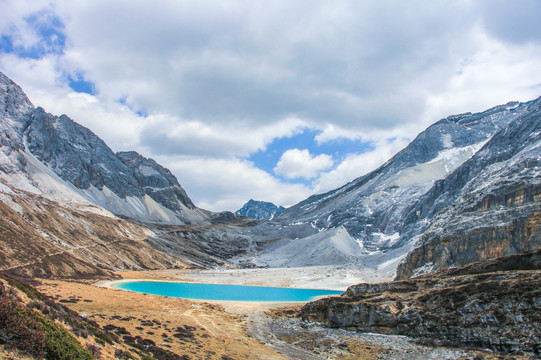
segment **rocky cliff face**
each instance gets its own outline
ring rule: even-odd
[[[148,195],[167,208],[179,213],[186,209],[192,210],[197,209],[174,175],[167,169],[158,164],[154,160],[145,158],[133,150],[128,152],[118,152],[116,155],[122,163],[130,169],[132,175],[141,189]]]
[[[177,180],[169,171],[150,159],[145,158],[134,152],[123,152],[116,154],[97,136],[88,129],[78,124],[65,115],[58,117],[47,113],[40,107],[34,108],[21,89],[0,72],[0,106],[2,110],[0,120],[1,144],[0,175],[12,186],[44,195],[54,200],[98,205],[117,215],[133,218],[138,220],[174,224],[206,224],[211,216],[208,212],[197,209]]]
[[[271,220],[275,217],[281,214],[285,209],[285,208],[281,206],[277,206],[271,202],[257,201],[250,199],[243,207],[235,212],[235,214],[248,217],[253,219],[260,220]]]
[[[34,111],[34,107],[23,92],[21,88],[10,79],[0,72],[0,117],[2,120],[2,126],[0,126],[0,144],[4,147],[14,150],[23,149],[22,139],[19,135],[23,130],[27,123],[29,115]]]
[[[129,170],[115,155],[108,146],[89,130],[76,123],[65,115],[59,117],[46,113],[44,109],[38,107],[33,113],[27,126],[22,136],[29,151],[42,163],[48,166],[62,179],[69,182],[79,189],[87,190],[91,187],[101,190],[106,187],[123,199],[129,196],[141,197],[144,193]]]
[[[541,248],[541,99],[529,104],[525,114],[517,117],[504,129],[499,132],[479,151],[469,160],[444,179],[439,181],[408,210],[409,215],[405,217],[407,223],[415,225],[404,229],[405,234],[415,234],[419,224],[424,224],[422,239],[398,268],[397,277],[403,279],[430,271],[457,266],[477,261]]]
[[[343,295],[319,300],[308,304],[301,309],[301,316],[306,320],[320,322],[333,327],[353,328],[359,331],[410,336],[431,343],[487,348],[501,352],[526,352],[537,355],[541,354],[541,290],[541,251],[516,256],[485,263],[480,263],[464,268],[415,279],[376,284],[361,284],[350,287]]]

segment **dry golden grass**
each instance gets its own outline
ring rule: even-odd
[[[43,293],[52,297],[81,314],[87,314],[89,319],[94,320],[103,327],[107,325],[125,329],[128,336],[140,336],[145,339],[150,339],[158,346],[180,355],[187,355],[192,359],[285,359],[282,356],[247,335],[242,317],[228,312],[220,305],[136,293],[95,286],[88,282],[78,282],[55,280],[42,280],[42,284],[37,288]],[[144,273],[124,273],[123,277],[134,278],[156,278]],[[113,354],[105,354],[114,350],[103,349],[102,358],[106,359]]]

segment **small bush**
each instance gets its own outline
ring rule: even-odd
[[[44,295],[40,293],[40,292],[30,285],[21,280],[18,279],[12,276],[8,275],[4,273],[0,273],[0,278],[8,281],[10,285],[16,288],[27,295],[30,299],[35,300],[44,300]],[[32,281],[28,279],[27,281]]]
[[[121,350],[122,349],[116,349],[114,354],[116,359],[123,360],[128,360],[133,359],[133,358],[130,352]]]
[[[141,356],[141,360],[156,360],[153,356],[144,354]]]
[[[99,359],[101,358],[101,347],[95,344],[89,343],[86,344],[86,349],[90,351],[95,358]]]
[[[38,301],[32,300],[34,301],[30,301],[26,306],[27,308],[32,309],[36,309],[43,313],[45,315],[49,314],[49,308],[42,301]]]
[[[96,339],[96,341],[102,345],[106,344],[104,343],[112,344],[115,342],[119,341],[118,336],[108,331],[105,331],[100,328],[97,324],[90,321],[86,321],[86,327],[91,331]]]

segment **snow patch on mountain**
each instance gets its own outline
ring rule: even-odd
[[[397,243],[400,238],[400,234],[397,232],[394,233],[389,235],[382,233],[379,232],[375,232],[371,235],[377,238],[379,237],[378,244],[379,246],[384,247],[391,247]]]
[[[403,187],[426,184],[432,184],[434,181],[442,179],[461,165],[475,154],[489,139],[475,144],[458,148],[448,148],[442,151],[433,159],[427,162],[418,164],[414,166],[402,170],[394,176],[391,177],[386,181],[379,187],[398,186]]]
[[[454,147],[454,143],[452,140],[452,136],[449,134],[443,134],[442,137],[442,142],[444,146],[444,147],[449,149]]]

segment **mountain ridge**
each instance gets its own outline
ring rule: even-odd
[[[530,111],[522,117],[497,133],[489,142],[450,176],[440,181],[411,208],[409,217],[428,218],[433,219],[427,228],[421,241],[398,269],[398,278],[406,278],[416,273],[412,266],[417,262],[417,269],[430,267],[431,271],[461,265],[484,258],[502,256],[534,250],[541,246],[541,98],[529,103]],[[470,254],[458,251],[459,247],[473,248],[474,245],[479,248],[476,253],[486,253],[478,258]]]
[[[524,160],[535,168],[540,152],[536,127],[523,125],[529,121],[539,122],[539,109],[541,105],[541,98],[523,103],[513,102],[496,106],[480,113],[468,113],[450,116],[435,123],[422,132],[404,149],[377,169],[350,182],[341,187],[322,194],[314,195],[289,208],[270,222],[262,224],[251,232],[260,251],[268,258],[270,249],[275,249],[277,258],[282,251],[276,248],[275,241],[280,239],[283,246],[288,246],[286,240],[293,242],[323,233],[333,236],[332,230],[341,227],[361,245],[356,262],[371,268],[378,268],[382,264],[398,264],[422,239],[430,225],[444,209],[442,204],[450,205],[460,201],[457,190],[463,186],[455,175],[463,171],[472,157],[479,153],[485,160],[473,174],[478,181],[478,187],[492,189],[497,185],[482,177],[484,171],[490,172],[490,165],[497,160],[484,153],[489,147],[496,154],[514,151],[509,158],[499,160],[511,164],[526,142],[510,138],[502,142],[497,135],[518,124],[525,136],[532,139],[531,151],[524,155]],[[495,251],[497,243],[493,242],[485,255],[471,256],[469,262],[490,257],[490,253],[505,254],[532,249],[528,246],[515,247],[503,245],[507,252]],[[436,192],[443,183],[448,184],[437,203],[428,194]],[[534,189],[531,195],[534,207],[539,207],[540,192]],[[540,182],[533,172],[525,176],[532,183]],[[535,247],[537,242],[536,235],[523,240]],[[522,218],[519,212],[509,214],[510,220]],[[259,263],[259,252],[254,252],[252,256],[254,262]],[[467,248],[469,252],[476,254],[473,242]],[[445,227],[445,216],[440,226]],[[499,225],[494,221],[494,232]],[[525,206],[519,211],[528,211]]]
[[[14,185],[55,198],[55,188],[71,188],[73,198],[80,198],[104,208],[117,215],[130,217],[138,220],[176,224],[199,224],[210,223],[211,213],[196,207],[171,172],[155,162],[134,152],[120,152],[115,154],[103,141],[90,130],[80,125],[65,115],[57,116],[49,114],[41,107],[34,108],[20,87],[0,72],[0,81],[2,93],[0,106],[4,109],[1,125],[3,161],[4,179]],[[38,182],[26,169],[27,164],[34,159],[50,170],[59,178],[53,179],[47,177],[48,170],[36,163],[34,176],[39,177]],[[63,191],[57,191],[57,196],[65,197]],[[26,175],[26,184],[22,184]]]

